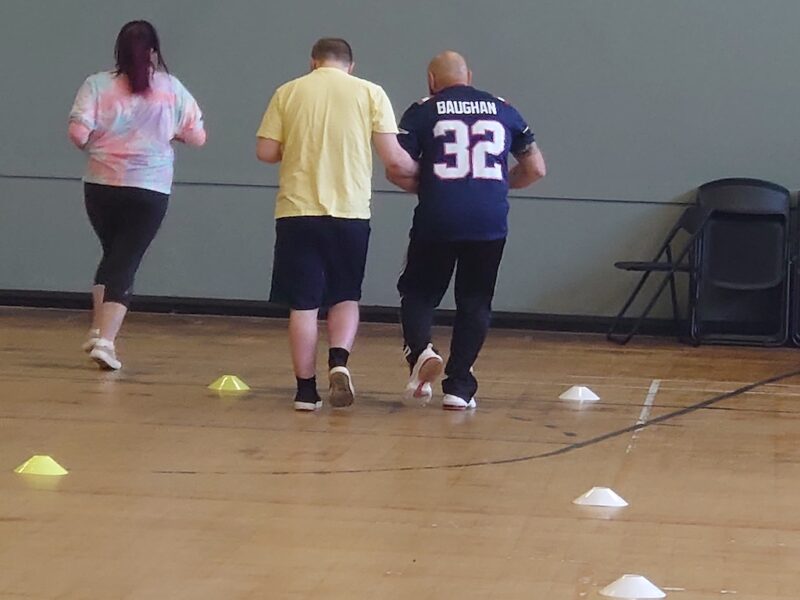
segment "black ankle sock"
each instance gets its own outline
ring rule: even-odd
[[[316,377],[312,377],[307,379],[296,378],[297,386],[297,392],[296,396],[301,399],[316,400],[319,398],[316,385]]]
[[[333,347],[329,349],[329,359],[328,361],[329,369],[336,367],[346,367],[350,352],[345,349],[337,347]]]

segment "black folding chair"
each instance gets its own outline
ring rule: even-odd
[[[792,342],[796,346],[800,346],[800,215],[798,210],[793,210],[790,214],[790,308],[790,334]]]
[[[701,206],[693,205],[686,208],[670,231],[652,261],[628,262],[617,262],[614,266],[622,270],[642,273],[638,283],[621,309],[614,319],[607,335],[608,340],[624,345],[632,339],[664,290],[669,285],[676,334],[680,337],[681,325],[681,314],[677,294],[675,275],[679,273],[689,274],[690,288],[695,266],[693,254],[700,236],[711,214],[711,209]],[[621,331],[627,313],[653,273],[663,273],[664,277],[641,313],[627,331]],[[677,238],[682,233],[683,245],[679,247],[680,242]]]
[[[713,211],[695,255],[696,278],[690,305],[691,337],[696,342],[766,345],[782,345],[788,337],[790,261],[790,198],[788,190],[774,183],[755,179],[731,178],[706,183],[698,189],[697,204]]]

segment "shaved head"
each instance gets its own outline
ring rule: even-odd
[[[456,85],[467,85],[471,83],[472,75],[463,56],[456,52],[448,50],[441,53],[434,57],[429,63],[428,72],[429,85],[431,93],[436,93],[448,87]]]

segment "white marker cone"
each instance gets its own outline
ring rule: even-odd
[[[666,594],[643,576],[631,574],[625,574],[619,579],[601,590],[600,594],[607,597],[631,600],[640,600],[666,598]]]
[[[573,386],[559,396],[559,399],[563,400],[582,401],[596,401],[600,399],[594,392],[587,387],[583,386]]]
[[[611,489],[606,487],[594,487],[574,500],[573,503],[577,505],[601,507],[624,507],[628,506],[628,502]]]

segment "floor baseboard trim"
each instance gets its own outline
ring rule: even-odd
[[[231,316],[244,316],[285,318],[289,311],[284,307],[264,301],[206,298],[171,297],[165,296],[135,296],[130,309],[139,312]],[[510,312],[499,311],[492,314],[492,326],[496,328],[585,333],[606,333],[613,318],[600,316]],[[88,310],[92,307],[90,293],[25,290],[0,290],[0,306]],[[399,323],[399,311],[398,307],[374,306],[361,306],[361,314],[363,322],[388,323]],[[640,334],[670,336],[674,333],[672,321],[665,319],[646,319],[640,330]],[[436,325],[453,325],[454,310],[437,310],[435,319]]]

